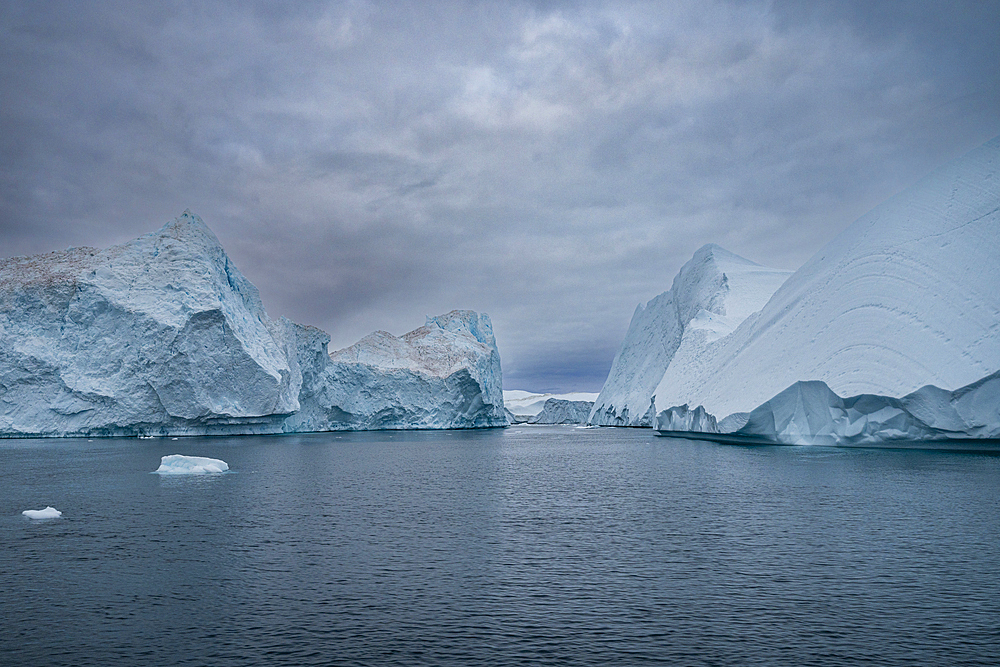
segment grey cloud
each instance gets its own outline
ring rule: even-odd
[[[713,241],[757,261],[793,269],[854,218],[936,166],[1000,133],[999,3],[703,3],[162,3],[158,4],[2,2],[0,6],[0,247],[6,256],[75,245],[106,245],[146,233],[189,207],[204,217],[248,277],[258,285],[270,312],[325,328],[339,348],[380,327],[400,334],[423,323],[423,316],[462,307],[492,314],[510,388],[598,390],[635,306],[668,288],[674,273],[698,246]]]

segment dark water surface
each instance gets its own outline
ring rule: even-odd
[[[140,440],[0,441],[0,665],[309,665],[314,664],[483,665],[947,665],[1000,664],[1000,457],[983,454],[779,447],[742,447],[657,438],[646,430],[515,427],[508,430]],[[219,476],[166,478],[151,474],[162,455],[177,453],[223,458],[234,472]],[[62,519],[32,522],[19,512],[50,505],[64,512]]]

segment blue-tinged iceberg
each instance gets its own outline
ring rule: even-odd
[[[229,471],[228,463],[220,459],[175,454],[161,457],[161,463],[155,473],[163,475],[192,475],[219,474]]]
[[[797,382],[750,412],[747,423],[733,434],[784,444],[805,445],[859,445],[891,443],[895,441],[949,440],[975,438],[1000,438],[1000,371],[953,392],[929,385],[901,398],[869,394],[841,398],[822,381]],[[680,430],[667,423],[657,423],[660,430]]]
[[[503,394],[509,421],[513,423],[546,424],[580,424],[585,423],[592,409],[598,394],[585,392],[574,392],[562,394],[542,393],[542,394],[519,390],[505,390]]]
[[[198,217],[187,212],[155,233],[109,249],[78,248],[44,255],[0,260],[0,437],[231,434],[275,433],[306,430],[389,428],[455,428],[504,425],[499,357],[488,317],[465,310],[429,320],[427,326],[397,340],[398,346],[378,347],[392,336],[379,333],[329,358],[326,347],[329,337],[321,330],[267,317],[256,288],[234,266],[211,231]]]
[[[906,396],[929,384],[950,389],[967,386],[1000,370],[1000,136],[938,170],[854,222],[783,283],[758,314],[751,315],[732,334],[704,347],[694,363],[669,365],[654,392],[657,413],[685,404],[699,406],[732,428],[756,408],[801,381],[820,380],[839,396],[877,395],[891,397]],[[798,393],[812,391],[799,386]]]
[[[614,360],[607,380],[596,400],[588,421],[596,425],[652,427],[655,413],[653,400],[658,386],[668,369],[688,369],[697,365],[705,348],[727,337],[746,319],[761,308],[790,275],[790,271],[768,268],[745,259],[712,243],[699,249],[680,270],[669,290],[636,309],[624,341]]]
[[[453,311],[445,315],[428,318],[424,326],[399,337],[383,331],[373,333],[349,347],[326,355],[327,336],[318,330],[286,323],[297,342],[297,365],[302,378],[299,410],[285,419],[283,426],[285,432],[340,430],[498,427],[508,423],[504,410],[500,361],[489,316],[471,311]]]

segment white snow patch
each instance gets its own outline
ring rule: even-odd
[[[154,473],[171,475],[184,474],[205,474],[222,473],[229,470],[228,464],[223,460],[204,457],[188,456],[176,454],[161,457],[161,466]]]

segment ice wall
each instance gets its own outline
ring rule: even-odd
[[[901,397],[927,384],[950,388],[961,387],[1000,369],[1000,147],[999,137],[937,171],[856,221],[790,277],[759,312],[751,316],[730,335],[704,347],[690,364],[671,363],[654,392],[657,412],[683,404],[704,406],[708,413],[721,419],[733,413],[747,412],[799,381],[820,380],[838,395],[872,394]]]
[[[731,253],[716,245],[710,244],[699,249],[675,277],[670,290],[637,307],[622,345],[613,362],[610,373],[589,417],[590,424],[624,426],[653,426],[654,411],[652,399],[668,367],[680,365],[687,368],[697,363],[705,346],[727,336],[750,315],[761,308],[792,272],[762,266]]]

